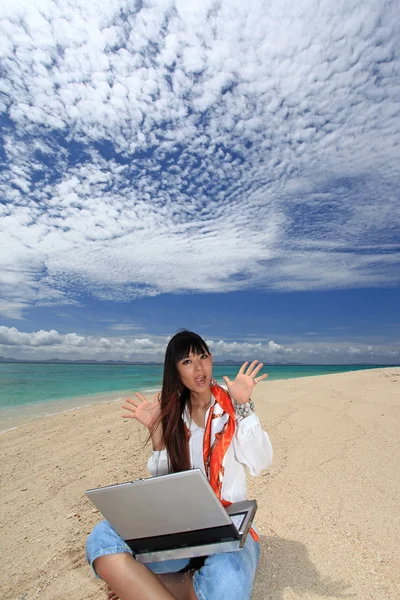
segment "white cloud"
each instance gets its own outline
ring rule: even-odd
[[[74,303],[82,292],[101,298],[121,300],[162,293],[229,291],[253,288],[282,291],[391,286],[399,281],[397,232],[399,227],[398,195],[400,124],[398,101],[399,63],[396,5],[372,0],[336,4],[315,0],[283,6],[281,1],[244,3],[234,0],[219,2],[142,2],[140,9],[119,0],[104,3],[79,0],[3,2],[0,11],[0,49],[3,60],[0,102],[7,119],[4,123],[5,170],[0,178],[0,206],[1,315],[21,319],[26,306]]]
[[[282,346],[272,341],[269,341],[268,344],[268,349],[270,352],[277,353],[283,353],[288,351],[291,352],[291,349],[286,349]]]
[[[72,359],[118,360],[135,361],[163,361],[168,338],[161,336],[152,336],[148,335],[140,337],[126,335],[122,337],[106,336],[84,336],[73,333],[61,334],[55,331],[22,332],[15,328],[0,326],[0,355],[10,358],[41,359],[57,358]],[[231,340],[216,340],[205,340],[216,361],[231,359],[251,361],[257,359],[266,363],[285,363],[289,362],[309,364],[338,363],[345,364],[349,362],[389,363],[398,362],[400,353],[395,344],[357,344],[350,342],[315,342],[303,341],[286,344],[280,344],[270,340],[247,342]]]
[[[358,348],[352,346],[348,348],[348,353],[352,355],[356,355],[361,353],[361,350]]]
[[[24,317],[22,315],[23,311],[29,309],[29,303],[25,302],[15,301],[7,299],[7,300],[0,299],[0,314],[7,318],[12,319],[19,320],[23,320]]]
[[[64,339],[64,343],[68,346],[77,347],[85,346],[86,344],[86,339],[84,336],[80,336],[75,333],[70,333],[65,335]]]
[[[0,326],[0,343],[9,346],[29,346],[42,347],[58,345],[62,340],[62,338],[58,332],[54,330],[46,331],[42,330],[31,333],[25,333],[18,331],[15,327],[9,328],[4,326]],[[71,336],[75,336],[75,334],[68,334]]]
[[[111,325],[110,324],[109,329],[116,331],[127,332],[141,329],[141,327],[128,323],[115,323]]]

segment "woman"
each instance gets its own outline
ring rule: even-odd
[[[212,379],[212,356],[204,340],[196,334],[185,330],[178,333],[170,340],[166,351],[161,395],[156,395],[153,403],[148,402],[145,397],[137,393],[137,399],[129,399],[122,407],[129,412],[122,416],[135,419],[148,428],[153,446],[153,452],[147,465],[152,476],[199,467],[207,476],[217,496],[224,505],[246,499],[246,466],[253,476],[271,465],[272,450],[268,435],[262,430],[250,397],[253,386],[268,376],[256,376],[263,365],[257,361],[243,364],[234,382],[224,376],[229,394]],[[244,600],[250,599],[259,553],[258,534],[252,529],[242,550],[235,552],[208,556],[200,569],[190,570],[189,559],[166,561],[144,565],[136,562],[130,549],[105,520],[94,528],[87,541],[87,557],[97,576],[103,579],[110,589],[109,599],[118,597],[122,600]]]

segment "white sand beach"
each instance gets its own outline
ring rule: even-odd
[[[257,478],[249,477],[249,497],[258,500],[257,524],[261,532],[262,550],[252,600],[332,599],[347,598],[354,600],[398,600],[400,596],[400,456],[398,443],[400,431],[400,367],[386,368],[262,383],[256,389],[253,397],[264,429],[269,433],[274,447],[274,463],[270,470]],[[111,402],[32,421],[0,436],[1,459],[1,529],[0,548],[2,559],[1,598],[24,600],[105,599],[104,585],[94,578],[85,560],[85,540],[92,527],[101,517],[84,494],[86,489],[147,476],[146,464],[151,446],[145,446],[146,434],[135,421],[122,419],[119,403]]]

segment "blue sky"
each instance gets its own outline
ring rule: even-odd
[[[399,273],[400,55],[400,20],[393,2],[362,1],[334,2],[304,0],[292,6],[279,2],[200,1],[110,2],[23,0],[18,4],[5,1],[0,8],[0,46],[4,58],[0,95],[1,155],[0,198],[0,356],[35,358],[53,357],[140,360],[160,360],[168,337],[181,327],[193,328],[207,339],[217,359],[255,357],[269,362],[340,363],[357,362],[400,363]]]

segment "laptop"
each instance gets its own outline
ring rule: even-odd
[[[216,496],[203,472],[199,468],[186,471],[88,490],[86,494],[132,550],[138,562],[145,563],[174,559],[202,557],[217,553],[239,551],[244,545],[257,509],[256,500],[247,500],[234,503],[224,508]]]

